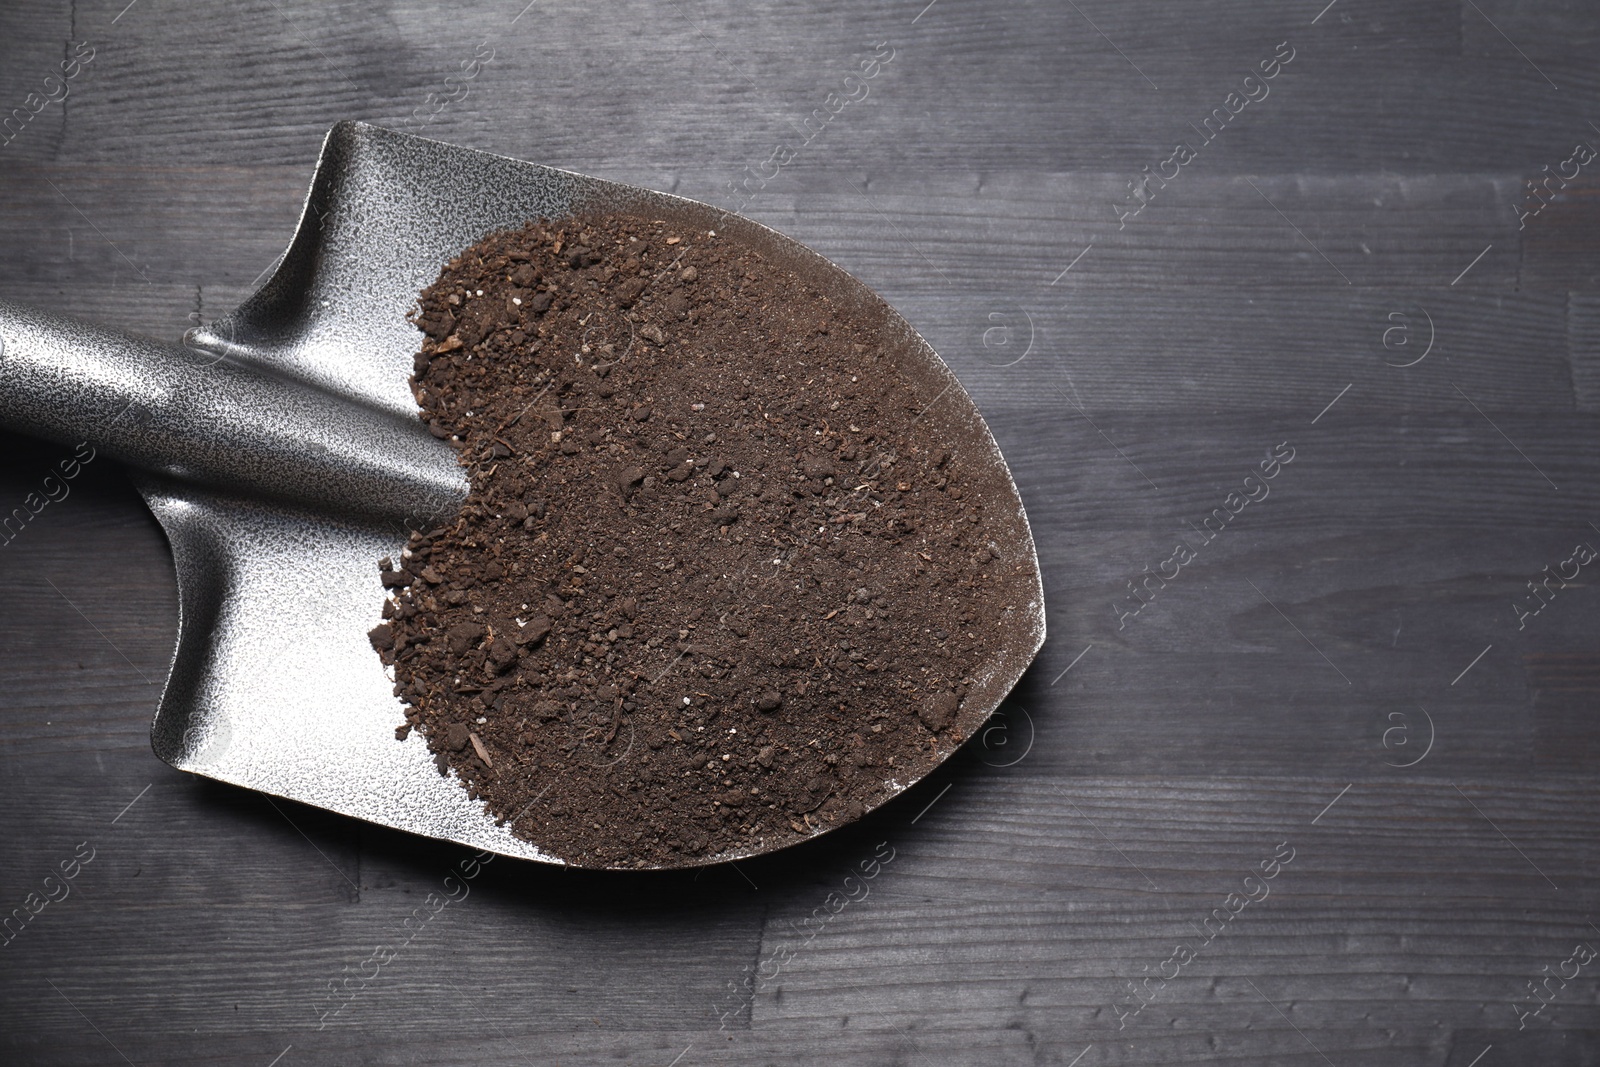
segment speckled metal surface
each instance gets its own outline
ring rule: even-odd
[[[167,475],[179,481],[226,487],[239,494],[300,502],[331,511],[381,519],[425,521],[452,513],[464,497],[464,479],[450,450],[421,430],[414,416],[380,408],[353,391],[342,392],[294,382],[252,358],[221,356],[190,345],[169,345],[0,301],[5,353],[0,363],[0,393],[8,426],[33,435],[73,443],[88,437],[99,450],[138,468]]]
[[[175,657],[151,732],[155,754],[177,768],[427,836],[535,860],[563,863],[494,822],[454,779],[438,775],[423,738],[393,739],[403,714],[389,675],[367,643],[384,597],[375,561],[400,553],[406,531],[453,512],[467,489],[453,452],[417,422],[407,380],[419,336],[404,315],[447,260],[491,231],[591,207],[631,210],[744,240],[781,265],[824,278],[841,299],[877,302],[867,287],[799,244],[756,224],[692,201],[353,123],[340,123],[328,135],[295,237],[270,280],[232,314],[170,346],[0,303],[0,424],[65,442],[84,440],[140,469],[136,482],[171,540],[180,590],[180,630]],[[930,401],[928,421],[980,457],[981,479],[1015,510],[998,522],[1005,557],[1038,567],[1032,534],[1006,464],[975,406],[945,364],[902,318],[887,310],[913,356],[915,385]],[[970,688],[960,730],[941,750],[947,756],[999,705],[1045,641],[1043,590],[1035,576],[1032,598],[1007,616],[1002,651]],[[760,842],[739,852],[697,860],[708,864],[769,850]],[[889,782],[885,800],[915,782]]]

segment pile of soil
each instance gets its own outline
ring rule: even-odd
[[[472,488],[454,524],[413,536],[400,561],[383,560],[383,583],[395,592],[371,637],[407,706],[399,739],[419,728],[445,774],[450,768],[501,822],[554,857],[588,866],[677,866],[745,847],[773,847],[851,820],[930,768],[978,724],[962,716],[964,694],[1004,631],[1001,615],[1034,596],[1032,560],[1004,560],[999,545],[1015,504],[975,487],[967,462],[922,415],[933,397],[918,397],[900,368],[906,341],[885,335],[886,309],[844,302],[728,237],[628,215],[587,215],[492,235],[450,263],[419,300],[414,392],[429,430],[458,449]]]

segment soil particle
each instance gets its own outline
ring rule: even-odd
[[[929,730],[936,732],[944,729],[955,719],[959,706],[959,700],[954,694],[942,693],[927,698],[918,704],[918,715]]]

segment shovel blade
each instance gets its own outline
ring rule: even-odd
[[[151,734],[156,755],[177,768],[422,835],[533,860],[564,863],[495,821],[455,778],[440,776],[422,735],[395,740],[405,710],[368,638],[384,601],[377,560],[400,557],[407,525],[251,500],[145,473],[137,483],[171,540],[181,596],[178,648]],[[407,383],[420,335],[405,317],[447,261],[492,232],[584,210],[625,210],[746,241],[778,265],[825,276],[840,298],[871,302],[910,356],[903,362],[921,394],[941,402],[929,418],[982,458],[979,476],[1015,507],[995,525],[1006,558],[1032,568],[1034,592],[1007,615],[998,653],[968,690],[967,705],[988,716],[1008,693],[1044,642],[1044,605],[1033,538],[1008,468],[969,396],[925,341],[866,286],[796,242],[757,224],[693,201],[353,123],[341,123],[329,133],[296,235],[269,281],[227,318],[190,333],[189,345],[255,364],[371,406],[414,417],[417,408]],[[681,865],[711,864],[771,850],[779,844],[756,843],[733,853],[687,859]],[[941,734],[941,756],[954,751],[977,727]],[[916,783],[912,780],[886,782],[885,799]]]

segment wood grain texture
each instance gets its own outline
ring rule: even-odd
[[[79,41],[96,48],[65,102],[42,108],[0,152],[0,294],[169,339],[242,301],[289,240],[327,126],[352,117],[735,207],[729,186],[784,142],[881,40],[895,57],[743,210],[809,244],[876,288],[931,340],[981,406],[1022,487],[1044,570],[1051,638],[988,728],[928,781],[861,823],[798,850],[703,872],[614,878],[497,861],[414,937],[406,923],[465,852],[174,773],[150,754],[147,728],[175,635],[177,605],[166,541],[115,463],[98,461],[0,550],[0,917],[86,842],[95,851],[66,899],[47,905],[0,948],[0,1060],[8,1064],[1015,1064],[1579,1065],[1600,1059],[1600,970],[1588,966],[1519,1030],[1535,982],[1599,936],[1599,600],[1591,564],[1527,618],[1531,583],[1600,535],[1600,171],[1587,167],[1529,218],[1526,184],[1600,137],[1599,11],[1575,0],[1040,2],[750,3],[632,0],[601,12],[563,0],[439,10],[413,3],[184,5],[157,0],[28,0],[0,10],[0,118],[25,101]],[[64,450],[0,433],[0,516],[32,493]],[[1296,58],[1208,144],[1195,125],[1286,39]],[[1283,842],[1296,851],[1262,899],[1208,941],[1202,925]],[[1214,539],[1197,530],[1280,441],[1296,456]],[[394,961],[319,1030],[328,985],[353,977],[375,946],[404,942]],[[462,99],[425,123],[412,115],[481,44],[495,51]],[[1197,158],[1130,217],[1129,185],[1184,140]],[[1160,974],[1179,943],[1199,951],[1143,1008],[1129,984]],[[1196,554],[1175,578],[1145,581],[1183,540]]]

